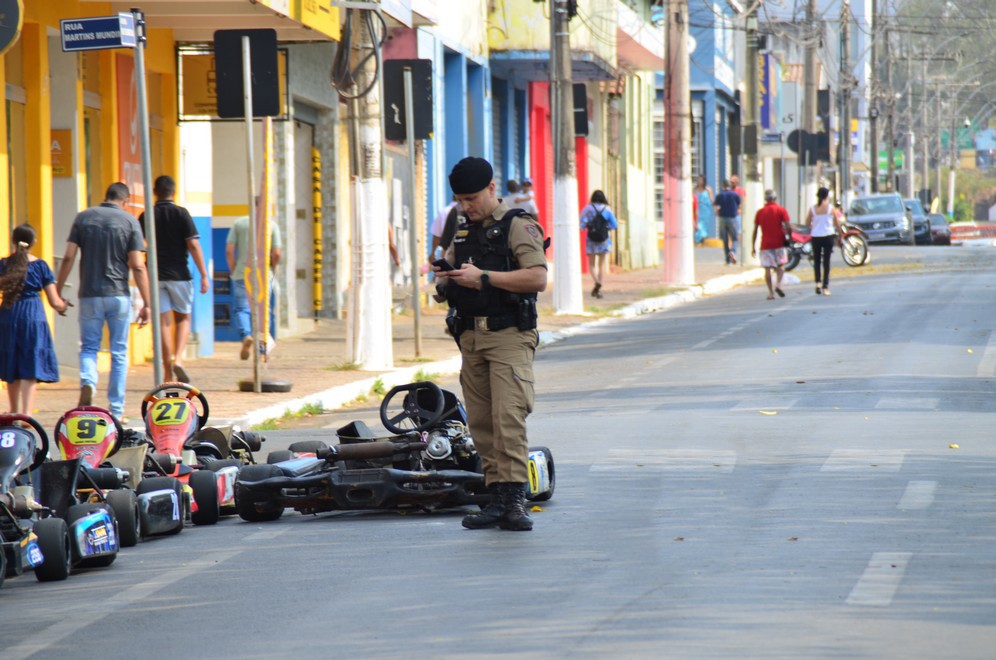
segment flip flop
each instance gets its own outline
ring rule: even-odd
[[[173,369],[175,375],[178,381],[184,383],[190,383],[190,378],[184,367],[180,365],[174,364]]]
[[[775,291],[779,297],[785,297],[785,293],[779,288],[776,288]]]

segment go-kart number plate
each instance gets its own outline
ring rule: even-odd
[[[183,399],[175,400],[163,399],[155,403],[152,408],[150,416],[151,423],[158,426],[167,426],[178,425],[186,423],[191,413],[191,406],[189,402]]]
[[[69,418],[65,423],[66,427],[66,431],[65,435],[72,444],[77,445],[87,445],[98,444],[103,441],[106,430],[106,421],[96,417],[79,416]]]

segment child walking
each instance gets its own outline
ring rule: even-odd
[[[0,379],[7,383],[10,408],[11,413],[32,414],[37,382],[57,382],[59,378],[58,367],[51,331],[46,319],[40,293],[43,289],[51,307],[62,316],[69,305],[56,291],[54,275],[47,263],[31,255],[28,251],[35,241],[35,232],[28,224],[22,224],[14,229],[12,236],[13,251],[9,257],[0,260],[0,363]]]

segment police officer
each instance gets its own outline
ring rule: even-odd
[[[460,224],[444,259],[455,267],[452,271],[434,267],[451,310],[447,322],[459,344],[462,357],[461,382],[470,430],[481,459],[490,501],[480,512],[463,517],[462,526],[472,529],[496,527],[516,531],[530,531],[533,524],[525,509],[528,454],[525,419],[534,406],[533,358],[538,341],[536,326],[536,294],[547,287],[547,270],[542,229],[533,217],[520,210],[512,210],[497,198],[492,166],[484,159],[469,156],[455,165],[448,179],[466,220]]]

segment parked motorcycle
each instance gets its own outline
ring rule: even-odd
[[[863,265],[868,260],[868,242],[864,232],[859,228],[844,221],[841,225],[841,233],[838,237],[838,242],[843,260],[848,266],[855,267]],[[808,228],[793,226],[788,246],[788,261],[785,267],[786,271],[794,269],[805,255],[812,265],[813,257],[810,232]]]

